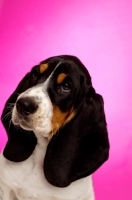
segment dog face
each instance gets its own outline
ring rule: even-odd
[[[50,183],[56,186],[61,187],[68,186],[71,182],[89,175],[95,171],[108,158],[109,144],[102,98],[101,95],[97,94],[94,89],[91,82],[91,77],[86,69],[79,59],[73,56],[56,56],[43,61],[38,65],[32,68],[31,72],[28,73],[19,84],[15,91],[8,100],[2,115],[3,123],[6,129],[8,136],[8,141],[3,153],[6,158],[12,161],[17,162],[25,160],[32,154],[37,142],[37,135],[39,134],[50,139],[47,149],[44,161],[44,165],[43,167],[45,176]],[[7,107],[9,103],[14,103],[13,109],[10,115],[12,122],[9,130],[7,120],[3,120],[7,113]],[[21,127],[21,131],[20,131],[13,125],[18,125]],[[30,130],[30,136],[26,132]]]
[[[47,63],[43,62],[39,65],[34,67],[31,71],[29,77],[29,84],[31,87],[19,95],[13,109],[12,116],[12,120],[15,125],[20,125],[23,129],[27,130],[31,130],[35,132],[35,134],[41,134],[45,137],[51,137],[56,134],[58,130],[74,117],[79,103],[77,98],[80,98],[81,91],[83,79],[83,73],[79,72],[78,65],[71,60],[64,60],[60,58],[57,62],[51,62],[53,61]],[[89,79],[90,82],[90,76]]]

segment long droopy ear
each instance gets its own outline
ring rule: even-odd
[[[108,158],[109,152],[109,144],[105,118],[103,101],[102,97],[94,92],[91,97],[87,96],[76,111],[76,114],[74,118],[62,128],[60,129],[58,134],[52,138],[48,145],[46,154],[44,162],[44,173],[47,180],[53,185],[59,187],[66,187],[72,182],[78,179],[85,177],[89,175],[99,168]]]
[[[7,101],[4,108],[1,118],[1,120],[6,130],[8,136],[8,140],[3,152],[4,157],[11,161],[15,162],[19,162],[23,161],[29,157],[32,153],[36,145],[37,140],[33,132],[30,132],[26,131],[19,127],[15,127],[11,121],[12,111],[13,106],[16,101],[18,96],[27,89],[29,88],[29,72],[21,81],[16,89]]]

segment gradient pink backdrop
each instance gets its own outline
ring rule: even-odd
[[[20,80],[31,67],[47,57],[60,54],[70,54],[78,56],[88,69],[92,77],[93,84],[97,91],[103,95],[105,102],[105,108],[108,126],[111,147],[110,154],[110,159],[93,175],[95,188],[96,200],[132,200],[132,102],[132,23],[132,0],[57,0],[53,1],[49,0],[0,0],[0,115],[5,102],[17,85]],[[0,125],[0,151],[4,146],[7,139],[5,131],[1,123]]]

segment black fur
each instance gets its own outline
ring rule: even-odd
[[[62,111],[67,111],[73,106],[74,106],[76,113],[75,117],[68,123],[58,131],[58,133],[50,142],[48,146],[45,158],[44,165],[44,170],[45,176],[50,183],[56,186],[61,187],[66,187],[72,182],[78,179],[85,177],[89,175],[99,168],[108,158],[109,152],[109,145],[108,136],[104,111],[104,104],[101,95],[97,94],[92,86],[91,79],[89,74],[81,62],[77,61],[75,62],[71,59],[72,60],[63,63],[58,67],[50,83],[51,85],[48,90],[51,101],[55,104],[57,104]],[[55,87],[55,82],[57,75],[62,72],[67,74],[72,80],[72,92],[68,94],[57,95],[57,91],[54,87],[53,91],[53,84]]]
[[[96,170],[108,159],[109,145],[107,134],[106,124],[105,119],[103,108],[103,104],[102,97],[96,93],[92,98],[88,100],[86,99],[82,102],[80,106],[77,110],[76,116],[66,125],[61,129],[59,130],[59,134],[52,139],[49,144],[46,153],[44,165],[44,169],[45,175],[48,181],[52,184],[59,187],[66,187],[72,182],[80,178],[86,177],[92,173]]]
[[[4,117],[7,113],[7,107],[9,103],[15,103],[18,95],[34,85],[44,82],[53,71],[58,63],[62,61],[58,68],[55,70],[48,87],[48,93],[52,103],[58,106],[63,113],[74,107],[75,111],[75,115],[73,119],[60,129],[51,140],[48,145],[44,162],[44,173],[47,180],[53,185],[59,187],[65,187],[75,180],[88,176],[96,170],[108,159],[109,153],[109,144],[105,118],[103,100],[101,96],[95,92],[91,82],[91,77],[86,69],[79,59],[73,56],[57,56],[48,59],[40,63],[48,63],[49,67],[44,74],[40,74],[38,79],[33,82],[30,77],[31,77],[34,70],[38,70],[39,66],[35,66],[30,73],[28,73],[20,83],[15,91],[6,103],[2,116],[3,120],[2,120],[8,135],[8,141],[3,153],[6,158],[12,161],[17,162],[23,161],[30,156],[35,148],[37,140],[33,132],[29,136],[28,132],[22,129],[17,130],[12,123],[8,130],[9,123]],[[71,85],[71,91],[68,93],[63,93],[58,90],[59,85],[55,82],[59,73],[67,73],[66,81]]]
[[[7,159],[15,162],[19,162],[24,160],[28,158],[32,153],[35,148],[37,141],[37,140],[33,132],[32,131],[29,135],[29,132],[20,128],[19,129],[15,127],[12,123],[10,125],[11,116],[11,112],[9,115],[8,114],[9,112],[9,107],[10,105],[15,103],[18,96],[20,94],[29,88],[30,84],[29,83],[29,72],[21,81],[16,89],[7,101],[4,108],[1,119],[4,126],[8,135],[8,140],[3,152],[3,154]],[[8,116],[7,118],[7,114]]]

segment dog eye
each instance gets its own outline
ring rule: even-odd
[[[39,71],[37,70],[35,70],[31,72],[31,77],[32,81],[36,81],[39,76]]]
[[[70,92],[71,91],[71,87],[69,83],[67,82],[63,82],[65,83],[61,84],[60,89],[62,92]]]

